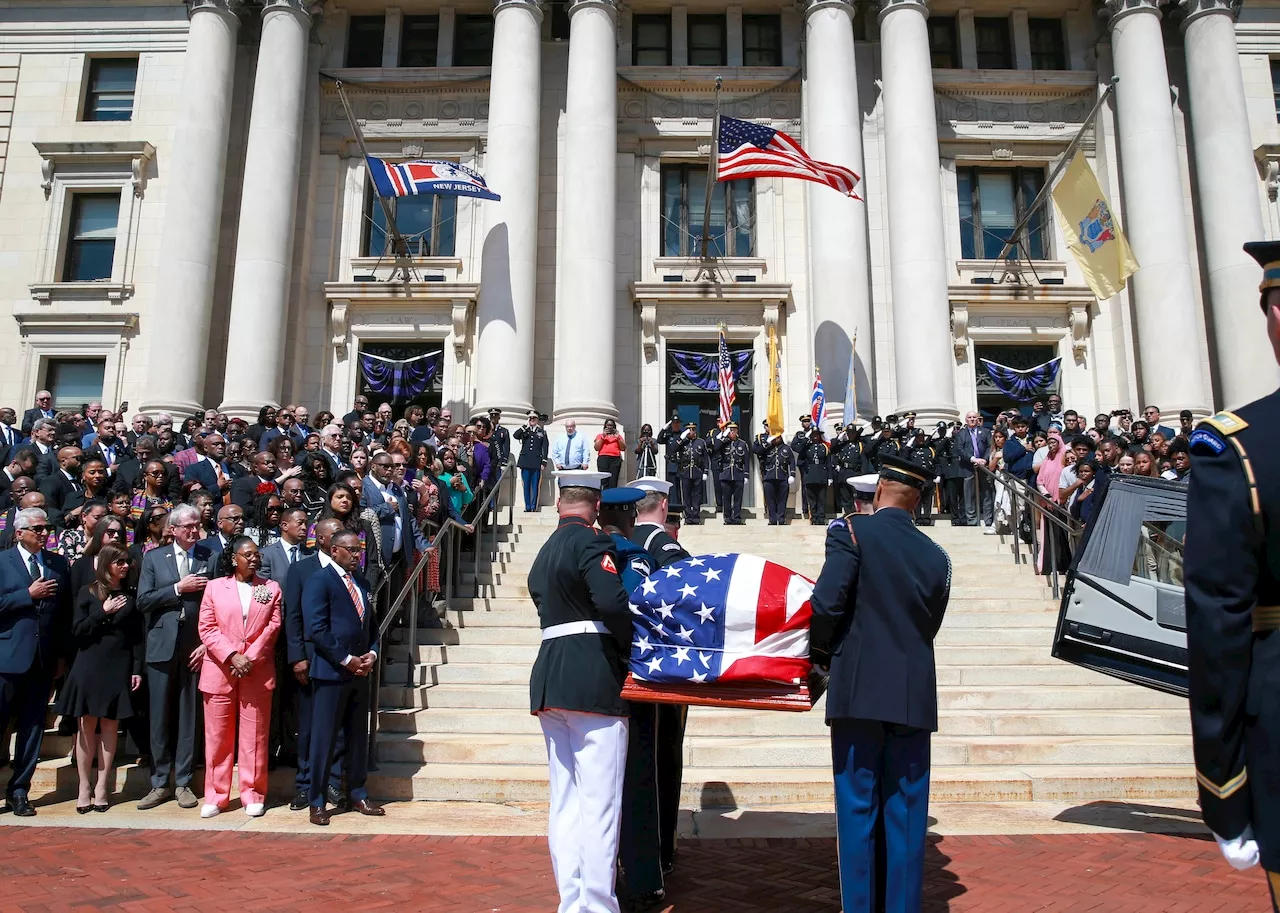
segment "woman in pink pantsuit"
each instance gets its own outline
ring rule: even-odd
[[[267,786],[271,692],[275,686],[275,643],[282,621],[281,592],[276,582],[259,577],[260,558],[256,544],[247,535],[235,538],[219,556],[219,578],[211,580],[205,589],[200,610],[199,635],[207,650],[198,683],[204,702],[206,764],[205,795],[201,816],[209,819],[224,810],[229,802],[238,720],[239,730],[238,750],[240,794],[246,814],[254,818],[264,814]]]

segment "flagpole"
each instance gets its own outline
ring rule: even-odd
[[[718,164],[718,154],[720,123],[720,98],[722,86],[722,76],[717,76],[715,80],[714,111],[705,195],[700,252],[701,267],[698,277],[699,281],[705,272],[709,272],[709,239],[712,199]]]
[[[1083,139],[1085,133],[1110,95],[1114,92],[1119,76],[1113,76],[1108,85],[1084,120],[1081,127],[1064,152],[1044,183],[1041,190],[1028,207],[1010,234],[1010,240],[1006,241],[995,261],[1003,261],[1017,244],[1016,240],[1039,208],[1047,198],[1057,178],[1070,162],[1073,156]]]
[[[397,260],[397,269],[402,270],[405,282],[411,281],[411,259],[406,241],[400,232],[393,213],[385,198],[378,192],[369,163],[369,154],[364,137],[352,110],[341,80],[335,79],[335,86],[349,123],[354,132],[373,192],[381,207],[386,221],[387,229],[392,239],[393,251]]]

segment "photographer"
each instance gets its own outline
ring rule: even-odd
[[[658,445],[653,436],[652,426],[646,422],[640,427],[639,439],[634,449],[636,456],[636,478],[657,477],[658,473]]]

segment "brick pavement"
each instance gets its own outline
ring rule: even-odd
[[[312,907],[452,913],[547,913],[556,903],[544,837],[327,836],[38,827],[0,828],[0,911],[18,913],[71,910],[283,913]],[[1260,911],[1268,908],[1262,874],[1231,872],[1210,841],[1196,837],[1141,834],[1086,834],[1042,836],[930,837],[925,912],[1053,913],[1155,913]],[[838,913],[838,896],[833,839],[686,840],[681,846],[680,869],[670,882],[671,913]]]

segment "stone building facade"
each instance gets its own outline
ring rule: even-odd
[[[861,417],[913,408],[929,421],[1001,405],[981,359],[1023,367],[1061,357],[1060,392],[1081,413],[1148,403],[1203,414],[1271,391],[1279,378],[1254,308],[1259,271],[1239,250],[1245,240],[1280,235],[1280,6],[1274,3],[1030,0],[1008,3],[961,0],[654,2],[504,0],[448,6],[432,0],[37,0],[0,2],[0,311],[0,402],[26,406],[37,388],[51,386],[62,406],[91,398],[183,413],[209,405],[247,416],[268,401],[296,401],[341,413],[369,383],[360,356],[431,357],[433,372],[417,400],[470,408],[536,409],[592,427],[613,416],[625,427],[714,412],[714,400],[684,368],[711,353],[721,324],[744,369],[739,406],[755,428],[764,414],[769,332],[779,338],[787,424],[807,408],[816,367],[836,419],[852,385]],[[1024,256],[1008,267],[994,256],[1114,77],[1116,88],[1082,138],[1085,150],[1142,267],[1118,297],[1095,300],[1048,209],[1019,238]],[[771,177],[716,187],[709,273],[698,257],[717,77],[722,113],[789,132],[816,158],[849,166],[863,176],[857,201],[818,185]],[[399,273],[337,85],[341,84],[373,156],[451,160],[482,171],[502,202],[416,198],[395,204],[415,256]]]

